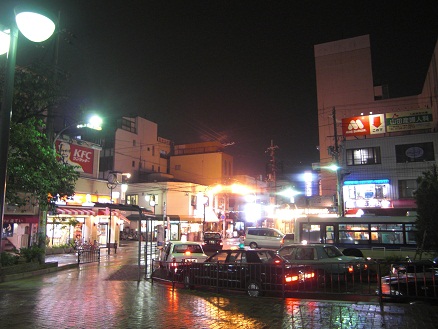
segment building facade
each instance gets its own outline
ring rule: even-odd
[[[363,208],[375,211],[382,208],[406,210],[415,208],[412,192],[416,187],[415,179],[436,162],[438,154],[437,136],[438,120],[437,94],[438,86],[437,57],[438,49],[436,44],[421,95],[388,99],[385,86],[375,86],[373,82],[370,41],[369,35],[317,45],[314,50],[315,57],[318,106],[320,163],[318,167],[320,171],[320,195],[337,196],[343,209],[354,213],[356,209]],[[339,169],[335,172],[327,169],[334,163]]]

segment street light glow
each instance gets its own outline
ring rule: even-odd
[[[0,31],[0,55],[6,54],[9,50],[10,40],[10,30],[6,30],[4,31]]]
[[[22,12],[16,12],[16,18],[15,16],[17,26],[20,31],[25,37],[31,41],[36,42],[42,42],[46,40],[54,33],[55,29],[55,24],[52,20],[47,17],[40,14],[33,12],[26,11]]]

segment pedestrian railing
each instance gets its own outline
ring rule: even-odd
[[[93,248],[82,249],[78,249],[78,264],[90,263],[95,262],[100,262],[100,248],[96,247],[91,247]]]
[[[430,262],[404,262],[395,264],[381,261],[369,261],[365,263],[341,263],[335,264],[318,262],[301,265],[305,273],[314,273],[313,277],[297,277],[296,285],[278,278],[284,278],[288,271],[285,264],[274,272],[263,264],[244,264],[240,265],[211,263],[186,263],[164,262],[153,260],[152,265],[153,269],[152,280],[158,280],[170,282],[174,286],[178,285],[188,288],[194,288],[198,287],[211,288],[216,291],[225,290],[239,290],[247,292],[254,287],[254,283],[260,283],[260,292],[280,294],[284,297],[308,297],[336,295],[336,298],[354,298],[358,300],[367,300],[374,299],[380,302],[397,300],[406,301],[425,299],[438,301],[438,268]]]

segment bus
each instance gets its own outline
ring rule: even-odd
[[[416,232],[415,224],[416,216],[373,216],[328,218],[316,217],[311,217],[296,218],[294,228],[294,243],[319,243],[334,244],[342,250],[350,252],[352,256],[361,254],[365,257],[380,258],[384,258],[390,256],[415,257],[417,247],[415,238]]]

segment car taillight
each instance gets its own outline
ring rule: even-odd
[[[314,278],[315,276],[314,272],[310,273],[305,273],[304,276],[306,279]]]
[[[355,272],[354,271],[354,267],[353,266],[349,266],[348,268],[348,272],[351,273]]]
[[[186,251],[184,254],[186,255],[184,256],[190,256],[191,254],[191,252],[190,251]]]
[[[285,279],[286,282],[293,282],[298,281],[299,277],[300,276],[295,275],[293,276],[286,276]]]
[[[172,262],[170,265],[171,267],[175,267],[175,269],[178,265],[176,261],[176,258],[174,258],[173,257]]]

